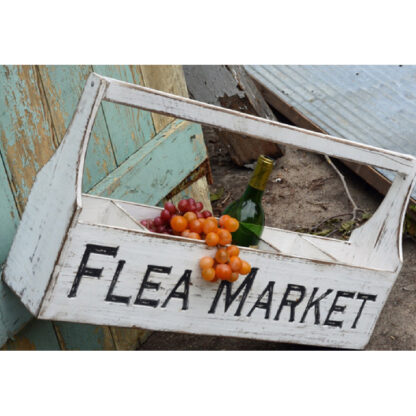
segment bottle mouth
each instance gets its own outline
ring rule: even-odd
[[[274,163],[274,159],[273,159],[269,157],[264,155],[260,155],[258,161],[263,163],[267,165],[273,165]]]

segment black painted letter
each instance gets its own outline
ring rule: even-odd
[[[187,310],[188,308],[189,286],[190,282],[190,278],[192,271],[190,270],[185,270],[184,274],[183,275],[172,290],[162,305],[162,308],[165,308],[172,297],[182,299],[183,301],[182,310]],[[178,292],[177,290],[183,283],[184,285],[184,291],[182,292]]]
[[[306,289],[304,286],[300,285],[288,284],[282,300],[278,310],[274,319],[279,321],[280,314],[284,306],[290,306],[290,315],[289,322],[293,322],[295,318],[295,310],[296,306],[300,304],[304,298]],[[296,300],[288,300],[291,291],[296,291],[300,293],[300,297]]]
[[[231,292],[232,283],[223,280],[218,288],[217,292],[210,309],[209,309],[208,313],[215,313],[216,308],[219,300],[224,289],[226,289],[225,304],[225,313],[232,303],[237,297],[244,288],[244,292],[239,305],[235,314],[235,316],[240,316],[243,307],[248,294],[250,290],[258,270],[258,268],[252,268],[251,272],[247,276],[243,282],[233,294]]]
[[[308,312],[313,306],[314,308],[315,321],[314,324],[319,326],[320,322],[320,306],[319,302],[331,293],[334,291],[331,289],[329,289],[323,294],[319,297],[315,299],[313,299],[318,289],[319,288],[315,287],[312,293],[304,312],[300,321],[300,324],[304,322]]]
[[[102,255],[106,255],[114,257],[117,255],[118,247],[111,247],[92,244],[87,244],[80,264],[72,286],[70,291],[67,297],[76,297],[78,288],[82,277],[85,276],[100,278],[103,270],[103,268],[100,269],[87,267],[86,265],[88,261],[90,254],[93,253]]]
[[[351,328],[354,329],[355,329],[362,312],[366,302],[367,302],[367,300],[375,302],[377,297],[376,295],[372,295],[360,293],[359,292],[356,298],[357,299],[363,300],[363,301],[358,312],[353,324]]]
[[[119,262],[111,283],[107,294],[105,300],[106,301],[119,303],[123,303],[127,305],[129,303],[131,296],[127,297],[127,296],[114,295],[113,292],[119,276],[126,262],[125,260],[120,260]]]
[[[141,297],[145,289],[152,289],[157,291],[160,286],[160,282],[158,283],[150,282],[148,279],[151,272],[170,274],[172,267],[167,267],[151,265],[148,265],[147,269],[145,274],[134,304],[137,305],[141,305],[153,307],[155,308],[159,304],[159,300],[147,299],[142,299]]]
[[[265,319],[268,319],[270,314],[270,310],[272,302],[273,290],[275,282],[271,281],[270,280],[268,284],[257,300],[250,311],[247,316],[250,317],[255,308],[264,309],[266,310],[265,317]],[[261,301],[262,299],[267,293],[267,301]]]
[[[324,324],[325,325],[337,327],[342,327],[343,321],[338,321],[330,320],[330,317],[333,312],[344,312],[346,306],[340,306],[336,304],[337,301],[339,297],[352,298],[354,297],[355,293],[356,292],[337,291],[336,295],[329,311],[325,321]]]

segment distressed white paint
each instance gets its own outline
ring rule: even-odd
[[[98,82],[95,75],[91,75],[88,79],[75,115],[61,144],[54,155],[37,175],[11,248],[8,257],[4,272],[4,279],[9,286],[19,297],[32,314],[36,315],[48,284],[73,215],[76,210],[76,193],[78,165],[84,166],[85,151],[96,113],[103,94],[104,85]],[[85,146],[82,154],[81,145]]]
[[[395,274],[326,263],[315,263],[304,259],[294,258],[247,249],[241,249],[241,256],[259,269],[240,316],[234,316],[239,299],[233,302],[228,311],[224,312],[224,293],[218,304],[215,314],[208,314],[219,284],[205,282],[199,274],[198,259],[205,255],[213,255],[216,249],[208,248],[203,242],[180,241],[129,230],[78,223],[72,230],[40,312],[40,318],[122,326],[218,335],[246,337],[279,341],[352,348],[361,348],[367,343],[380,310],[386,299],[394,279]],[[91,254],[86,266],[93,268],[104,268],[100,278],[82,277],[75,297],[68,297],[87,243],[119,248],[115,258],[107,255]],[[342,329],[323,325],[337,290],[365,293],[378,296],[376,302],[367,302],[355,329],[351,328],[361,304],[361,300],[340,298],[338,304],[347,306],[345,313],[334,312],[330,319],[343,321]],[[173,268],[169,274],[152,273],[149,278],[151,282],[160,283],[159,290],[145,289],[142,298],[160,300],[156,308],[134,304],[148,264]],[[306,286],[306,296],[295,310],[295,320],[289,323],[289,307],[284,307],[278,321],[274,318],[288,284]],[[181,299],[172,298],[165,309],[161,307],[166,298],[186,269],[192,270],[188,310],[182,310],[183,303]],[[318,296],[328,289],[334,289],[326,300],[321,302],[321,315],[320,324],[314,324],[314,309],[310,310],[304,323],[299,323],[314,286],[319,288]],[[270,280],[275,282],[270,318],[265,320],[265,311],[257,308],[249,318],[248,313]],[[119,260],[126,261],[114,290],[115,295],[131,297],[128,305],[105,301],[108,290]],[[233,292],[243,282],[241,277],[233,286]],[[178,291],[184,291],[183,285]]]
[[[40,318],[210,334],[249,337],[279,341],[354,348],[362,348],[368,340],[390,290],[401,268],[401,232],[404,213],[416,175],[416,163],[413,157],[336,138],[160,92],[92,74],[89,78],[72,123],[60,147],[49,163],[39,173],[6,265],[4,279],[33,314]],[[145,109],[265,139],[397,171],[396,178],[387,196],[374,215],[366,224],[353,232],[348,242],[268,228],[264,232],[261,250],[242,249],[242,256],[259,270],[240,316],[234,316],[235,304],[225,313],[221,300],[216,314],[207,314],[219,283],[205,283],[199,275],[197,263],[200,256],[213,252],[203,242],[152,234],[140,225],[139,220],[155,216],[159,208],[103,198],[83,195],[81,189],[83,167],[87,145],[98,106],[102,99]],[[181,300],[173,298],[167,308],[132,305],[148,264],[172,267],[172,274],[150,277],[161,284],[158,291],[146,290],[146,296],[164,300],[186,268],[192,271],[188,310],[180,310]],[[319,324],[313,322],[313,309],[302,324],[299,316],[292,322],[288,322],[288,307],[284,307],[279,320],[273,319],[288,283],[305,287],[306,296],[295,309],[298,316],[304,309],[314,287],[319,288],[318,296],[329,288],[334,291],[321,303],[321,318]],[[96,244],[119,248],[116,257],[92,254],[87,267],[104,268],[101,278],[82,277],[77,297],[67,297],[83,255],[86,244]],[[250,318],[247,314],[269,281],[275,281],[270,319],[264,319],[264,310],[257,309]],[[104,301],[119,259],[127,261],[115,289],[115,294],[132,297],[128,305]],[[330,318],[343,322],[342,329],[323,324],[337,291],[352,292],[354,299],[340,298],[338,305],[346,307],[344,313],[336,312]],[[356,329],[351,327],[362,302],[356,297],[359,292],[376,296],[376,301],[367,301]],[[241,283],[241,279],[232,285],[234,289]]]

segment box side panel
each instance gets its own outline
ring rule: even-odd
[[[213,250],[202,244],[160,237],[108,227],[79,224],[72,229],[65,255],[59,263],[54,282],[50,287],[40,313],[40,318],[68,321],[206,334],[263,339],[275,341],[348,348],[363,348],[366,344],[396,276],[390,273],[263,253],[248,249],[241,249],[241,257],[253,265],[252,273],[234,283],[211,283],[202,281],[197,261],[204,255],[213,255]]]

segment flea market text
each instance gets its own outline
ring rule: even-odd
[[[356,303],[351,328],[356,329],[360,322],[360,318],[369,302],[376,302],[377,296],[372,294],[355,291],[346,291],[315,287],[311,288],[298,284],[286,284],[278,298],[273,290],[278,287],[278,282],[270,281],[256,294],[251,293],[254,281],[260,270],[254,267],[242,282],[231,283],[227,281],[220,282],[206,313],[211,314],[223,313],[218,303],[223,299],[225,313],[230,310],[231,304],[235,305],[236,309],[233,315],[250,317],[256,311],[263,311],[265,319],[282,320],[284,315],[287,322],[304,323],[309,316],[313,324],[342,328],[345,323],[341,316],[347,312],[345,301],[349,299]],[[172,303],[176,303],[178,307],[185,311],[192,307],[190,294],[193,283],[191,283],[192,271],[186,268],[169,292],[159,299],[157,295],[162,280],[170,277],[173,266],[148,265],[136,293],[129,296],[118,294],[116,288],[117,283],[122,277],[122,273],[126,260],[118,260],[116,269],[106,295],[104,301],[153,308],[165,308]],[[98,268],[87,266],[91,254],[116,257],[119,248],[87,243],[86,247],[68,295],[69,298],[75,298],[82,285],[82,280],[86,278],[100,278],[104,268]],[[330,306],[327,312],[321,315],[321,305],[322,301],[330,301]],[[249,294],[256,299],[251,306],[246,303]],[[196,271],[194,279],[202,279]]]

